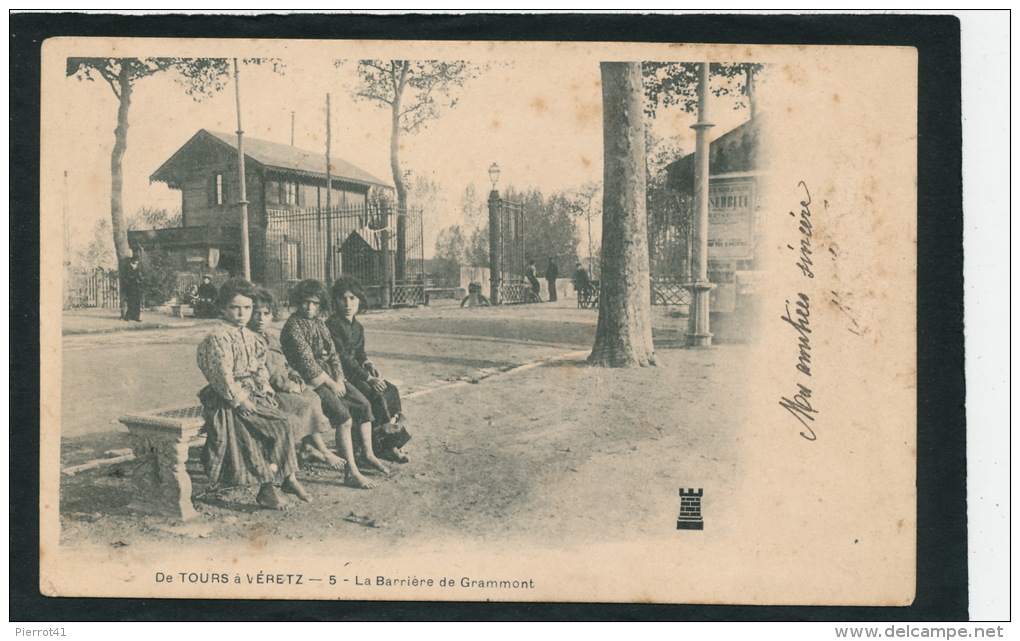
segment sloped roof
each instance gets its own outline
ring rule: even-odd
[[[761,155],[760,140],[764,117],[760,115],[745,122],[711,142],[709,146],[709,176],[728,173],[756,171],[762,169],[761,165],[764,160]],[[667,166],[668,183],[671,187],[684,191],[694,190],[694,170],[695,154],[692,153]]]
[[[244,148],[246,163],[251,161],[269,169],[284,172],[292,172],[325,179],[325,154],[306,150],[279,143],[252,138],[244,137]],[[173,184],[176,162],[180,157],[186,155],[187,148],[200,140],[211,140],[227,146],[236,154],[237,146],[237,138],[235,134],[217,132],[201,129],[168,160],[150,176],[150,180]],[[389,184],[358,167],[340,158],[331,157],[331,176],[337,180],[357,183],[372,186],[392,187]]]
[[[367,227],[362,227],[351,232],[342,244],[346,245],[351,242],[357,242],[360,238],[360,241],[375,251],[381,251],[384,245],[382,232],[387,230],[378,230]],[[395,234],[391,233],[388,240],[391,249],[395,249]]]

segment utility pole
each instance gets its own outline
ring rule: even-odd
[[[291,113],[291,141],[290,143],[292,147],[295,145],[295,113],[293,110]]]
[[[248,213],[248,203],[246,196],[245,161],[243,147],[243,132],[241,120],[241,104],[239,80],[238,60],[233,58],[237,114],[238,157],[239,179],[239,200],[241,223],[241,239],[243,274],[244,279],[250,281],[251,277]]]
[[[334,255],[332,231],[332,208],[331,155],[331,112],[330,93],[326,94],[326,151],[325,155],[326,165],[326,260],[325,266],[327,283],[333,281],[333,269]]]
[[[687,347],[711,347],[709,293],[713,286],[708,280],[707,273],[708,208],[709,190],[709,152],[708,129],[715,125],[708,121],[707,111],[710,63],[702,62],[699,69],[698,102],[698,122],[690,127],[696,131],[695,170],[695,194],[692,261],[693,265],[692,282],[686,285],[691,294]]]

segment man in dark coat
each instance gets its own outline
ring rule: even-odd
[[[137,256],[132,256],[128,261],[127,265],[122,274],[121,281],[123,298],[126,303],[126,310],[123,320],[141,322],[140,315],[141,302],[144,285],[142,274],[139,265],[139,260]]]
[[[558,268],[552,258],[550,258],[545,275],[548,284],[549,298],[549,302],[553,302],[557,301],[556,281],[558,277]]]

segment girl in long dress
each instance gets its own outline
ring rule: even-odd
[[[260,485],[256,500],[259,505],[272,509],[283,509],[287,503],[277,486],[305,501],[312,500],[295,476],[298,469],[289,419],[279,408],[270,385],[266,365],[266,347],[256,334],[246,327],[254,307],[255,287],[246,280],[234,279],[224,284],[219,293],[218,303],[223,319],[200,344],[197,351],[197,363],[209,384],[198,393],[203,406],[208,435],[202,458],[203,465],[213,485]]]
[[[384,379],[368,358],[365,349],[365,335],[363,326],[357,319],[357,314],[367,308],[367,299],[359,282],[353,278],[343,277],[335,282],[332,289],[334,312],[326,323],[332,337],[346,377],[370,402],[375,420],[373,427],[373,441],[375,450],[380,458],[399,463],[407,463],[409,458],[399,450],[411,439],[404,425],[398,424],[402,417],[402,405],[398,388],[392,383]]]
[[[297,305],[297,309],[288,319],[281,333],[281,345],[288,362],[316,392],[320,396],[323,410],[336,431],[336,443],[345,462],[345,481],[350,486],[365,489],[372,489],[376,485],[361,473],[355,460],[352,432],[356,430],[367,465],[385,474],[390,470],[375,456],[371,435],[373,417],[370,403],[355,387],[347,382],[332,339],[321,317],[328,314],[330,308],[328,292],[323,284],[316,280],[306,280],[297,284],[291,294],[290,300]]]
[[[344,462],[325,445],[322,435],[331,429],[329,419],[324,415],[320,398],[288,364],[282,350],[278,334],[272,331],[270,325],[275,313],[275,302],[271,293],[263,289],[257,289],[253,313],[248,325],[267,345],[266,363],[271,386],[275,392],[280,408],[290,416],[294,439],[300,450],[301,456],[321,461],[338,470],[344,468]]]

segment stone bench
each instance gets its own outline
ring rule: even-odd
[[[131,477],[134,485],[134,498],[129,508],[146,513],[186,520],[198,516],[191,501],[192,485],[186,466],[190,445],[199,438],[199,432],[205,424],[201,406],[170,408],[123,416],[118,420],[128,427],[136,463]]]

